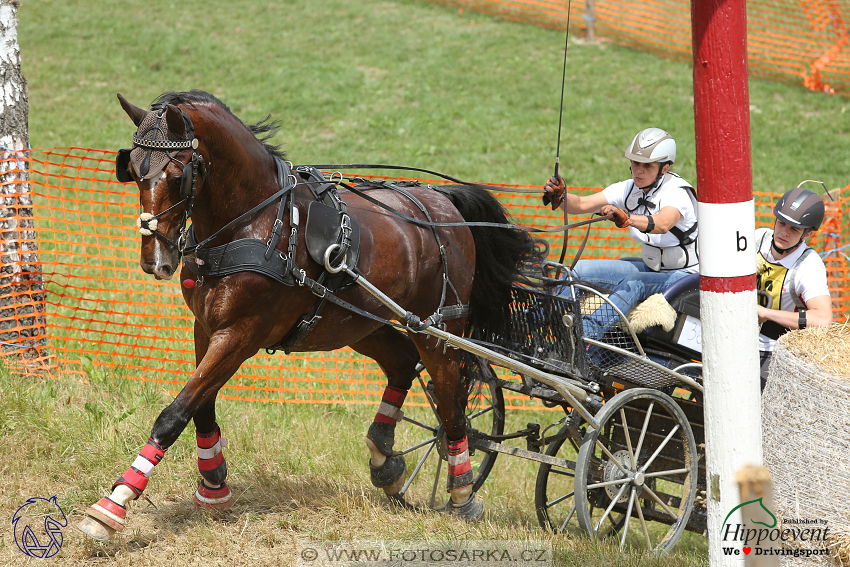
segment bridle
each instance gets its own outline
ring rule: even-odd
[[[204,175],[206,170],[203,158],[198,151],[199,141],[194,136],[194,126],[188,115],[180,109],[186,128],[187,140],[166,140],[161,124],[167,108],[165,103],[157,103],[151,109],[157,112],[156,123],[145,132],[135,132],[133,136],[133,148],[119,150],[116,160],[116,175],[119,182],[126,183],[135,181],[129,171],[131,152],[136,148],[142,148],[148,151],[141,165],[145,175],[153,152],[158,151],[164,153],[169,161],[178,163],[183,169],[180,190],[181,201],[156,214],[142,212],[135,222],[141,236],[154,236],[176,250],[182,256],[186,247],[187,223],[191,216],[192,205],[195,199],[198,174]],[[159,219],[180,206],[184,206],[179,238],[176,242],[157,230]],[[182,151],[192,149],[192,157],[185,164],[170,153]],[[163,139],[156,139],[157,132],[161,134]]]

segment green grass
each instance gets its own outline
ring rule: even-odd
[[[133,127],[115,100],[118,91],[143,108],[163,91],[198,88],[213,92],[247,123],[271,114],[285,125],[278,138],[295,163],[340,162],[392,163],[433,169],[467,179],[504,184],[542,184],[551,173],[555,155],[564,34],[414,0],[294,0],[284,3],[210,0],[199,10],[160,0],[135,5],[113,0],[30,0],[19,11],[23,71],[29,83],[31,143],[34,147],[75,146],[114,149],[128,146]],[[671,130],[679,144],[678,172],[696,183],[691,67],[613,45],[570,45],[561,148],[562,171],[569,185],[597,187],[628,177],[623,149],[639,129],[652,125]],[[805,178],[823,180],[829,188],[848,185],[850,129],[845,111],[849,101],[782,84],[754,80],[750,81],[754,189],[783,192]]]

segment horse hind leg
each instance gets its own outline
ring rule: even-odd
[[[473,490],[473,474],[468,447],[465,413],[467,398],[466,388],[461,379],[459,350],[449,349],[444,355],[441,348],[431,351],[425,348],[424,339],[417,337],[416,343],[421,346],[419,351],[433,383],[439,414],[446,433],[448,467],[447,490],[450,495],[450,512],[468,521],[478,521],[484,516],[484,502]]]
[[[370,476],[373,485],[384,490],[389,497],[400,502],[399,493],[406,479],[406,464],[403,456],[396,453],[394,449],[395,435],[395,426],[403,417],[402,406],[413,381],[418,374],[416,367],[419,361],[419,355],[417,349],[406,335],[390,327],[383,327],[352,346],[354,350],[375,360],[387,377],[388,384],[383,393],[380,405],[366,436],[366,444],[370,454]]]
[[[198,409],[194,417],[198,457],[198,467],[202,478],[193,500],[196,507],[211,509],[225,509],[232,506],[233,500],[231,490],[225,481],[227,474],[227,465],[224,457],[223,450],[227,444],[226,438],[221,435],[221,430],[215,420],[215,399]]]

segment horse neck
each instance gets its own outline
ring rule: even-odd
[[[196,238],[200,241],[210,236],[263,201],[278,190],[276,163],[272,156],[261,147],[258,151],[242,146],[237,149],[211,151],[207,168],[207,177],[193,204],[192,219]],[[225,230],[217,240],[223,242],[233,238],[236,233],[245,231],[250,218]],[[252,135],[251,139],[259,145]]]

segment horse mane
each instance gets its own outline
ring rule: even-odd
[[[281,126],[279,121],[272,120],[271,114],[253,124],[246,124],[232,112],[226,104],[210,93],[199,90],[191,90],[187,92],[168,91],[162,94],[152,104],[168,104],[177,105],[181,104],[204,103],[217,105],[226,111],[253,134],[271,156],[283,159],[287,156],[281,145],[270,144],[269,140],[278,132]]]

